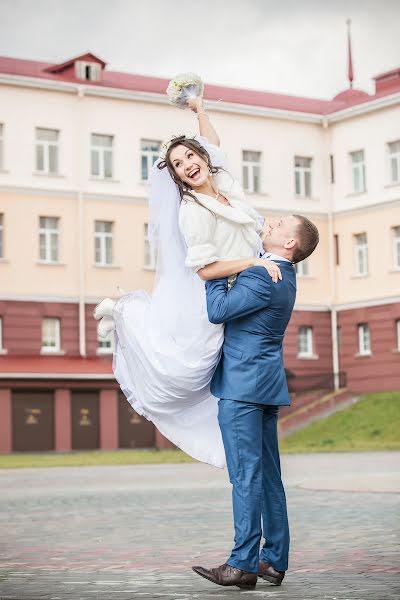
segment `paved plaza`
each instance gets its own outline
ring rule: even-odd
[[[213,599],[320,600],[370,599],[381,600],[400,598],[399,561],[397,538],[399,518],[400,454],[394,452],[345,454],[287,455],[282,457],[282,469],[286,486],[292,539],[289,571],[281,588],[260,580],[255,591],[218,587],[191,572],[191,565],[215,566],[224,562],[231,548],[233,535],[230,500],[230,488],[226,471],[199,464],[120,466],[9,470],[0,471],[1,550],[0,600],[92,600],[146,600],[159,598],[165,600]]]

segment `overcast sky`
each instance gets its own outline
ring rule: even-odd
[[[353,63],[355,76],[354,86],[372,92],[371,78],[377,74],[400,66],[400,0],[0,0],[0,55],[52,62],[60,62],[89,50],[104,59],[109,69],[169,78],[180,72],[196,71],[206,82],[329,99],[347,86],[347,65],[346,18],[352,18]]]

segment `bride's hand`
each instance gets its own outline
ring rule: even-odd
[[[261,266],[265,268],[268,272],[270,276],[274,283],[277,283],[278,279],[282,280],[281,272],[278,264],[272,261],[267,260],[259,258],[254,258],[254,266]]]
[[[203,102],[203,98],[200,96],[196,97],[190,97],[187,99],[187,103],[188,107],[196,113],[204,111]]]

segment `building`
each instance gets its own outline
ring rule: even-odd
[[[11,58],[0,59],[0,450],[104,448],[168,445],[154,427],[134,413],[121,395],[111,370],[112,340],[100,342],[91,311],[103,296],[118,295],[117,289],[152,289],[155,263],[147,239],[147,177],[163,141],[175,134],[196,132],[197,121],[191,113],[169,106],[165,94],[167,80],[109,71],[103,61],[89,52],[58,65]],[[303,213],[313,219],[322,238],[316,253],[298,266],[298,299],[286,339],[285,358],[295,388],[330,380],[338,388],[341,378],[353,392],[400,389],[400,69],[376,76],[373,96],[352,87],[352,70],[348,70],[350,87],[329,101],[208,85],[205,91],[208,108],[228,155],[231,170],[240,177],[252,203],[267,219],[281,214]]]

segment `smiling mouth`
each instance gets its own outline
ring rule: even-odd
[[[189,174],[188,173],[188,178],[192,180],[196,180],[197,178],[200,174],[200,170],[201,169],[197,168],[194,170]]]

